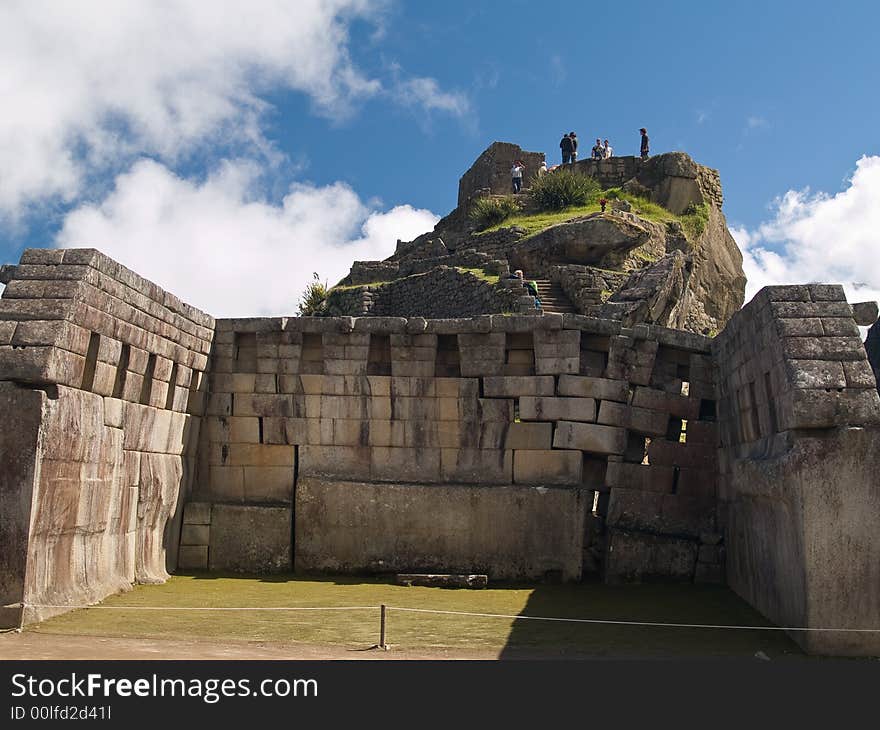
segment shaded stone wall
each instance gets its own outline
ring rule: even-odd
[[[684,580],[721,580],[718,556],[700,548],[716,544],[714,385],[707,338],[648,326],[628,330],[615,323],[568,315],[492,316],[468,319],[322,318],[219,320],[209,382],[210,391],[193,499],[203,522],[192,524],[202,543],[181,547],[181,565],[188,568],[281,570],[290,567],[291,521],[296,513],[292,562],[301,571],[488,570],[496,578],[541,578],[548,574],[570,579],[601,570],[608,581],[635,580],[655,575]],[[250,513],[263,508],[275,542],[255,549],[245,531],[217,533],[213,517],[218,505]],[[494,513],[495,548],[486,552],[485,519]]]
[[[427,273],[414,274],[383,284],[375,284],[358,287],[332,290],[323,311],[332,316],[353,313],[382,317],[419,316],[438,318],[470,317],[493,312],[515,311],[517,305],[514,296],[504,287],[475,274],[445,265],[428,268]],[[496,262],[476,256],[469,263],[485,266],[488,273],[506,271],[506,262]]]
[[[175,566],[182,503],[194,470],[194,438],[198,430],[202,381],[213,337],[213,320],[94,250],[27,250],[0,299],[0,397],[3,401],[0,536],[4,554],[0,584],[4,626],[33,621],[62,610],[39,606],[88,604],[138,582],[163,581]]]
[[[535,176],[545,157],[544,153],[529,152],[514,144],[505,142],[495,142],[485,150],[462,176],[459,183],[458,208],[465,216],[471,200],[474,196],[488,192],[494,194],[512,194],[511,168],[515,160],[520,159],[525,164],[524,187]]]
[[[839,285],[764,287],[713,342],[713,354],[719,368],[718,389],[721,475],[720,508],[726,527],[728,582],[739,594],[780,625],[841,628],[876,628],[880,623],[880,490],[872,457],[880,444],[880,406],[874,378],[850,307]],[[880,647],[876,636],[824,632],[795,632],[792,636],[811,652],[878,654]]]

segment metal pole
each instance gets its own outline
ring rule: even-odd
[[[380,637],[379,648],[387,651],[386,640],[386,605],[381,603],[380,612]]]

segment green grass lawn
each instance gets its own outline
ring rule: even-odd
[[[340,611],[135,611],[110,609],[125,606],[192,607],[348,607],[388,605],[387,642],[394,647],[417,649],[469,649],[496,650],[504,654],[585,654],[597,656],[753,656],[759,650],[772,657],[801,652],[781,631],[644,627],[548,622],[521,619],[401,612],[394,606],[477,613],[617,620],[759,626],[770,624],[726,587],[660,584],[609,586],[596,583],[530,586],[495,586],[480,591],[398,586],[375,578],[308,578],[297,576],[233,577],[206,575],[176,575],[163,585],[138,586],[130,592],[108,598],[100,608],[78,610],[43,622],[29,631],[78,635],[321,644],[365,648],[379,641],[379,609]]]

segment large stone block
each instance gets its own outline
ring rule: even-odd
[[[483,379],[484,394],[486,398],[499,397],[542,396],[550,396],[554,395],[555,382],[553,376],[496,376],[494,377],[487,377]]]
[[[661,436],[666,434],[669,423],[670,415],[665,412],[636,407],[610,401],[603,401],[600,406],[597,420],[599,424],[623,427],[638,433],[653,436]]]
[[[680,537],[698,538],[701,533],[715,531],[715,503],[714,496],[691,496],[613,488],[611,492],[608,513],[606,520],[609,526],[621,529]]]
[[[483,448],[443,448],[441,452],[441,468],[440,481],[456,483],[487,484],[508,484],[512,482],[513,460],[513,452],[508,450]],[[418,481],[430,481],[425,478],[419,478]]]
[[[519,414],[521,419],[527,421],[556,421],[561,420],[590,422],[596,420],[596,401],[591,398],[524,396],[519,399]]]
[[[653,492],[668,494],[672,492],[674,477],[673,467],[667,466],[647,465],[623,462],[608,462],[605,482],[607,487]]]
[[[582,489],[540,487],[353,483],[303,479],[298,485],[296,501],[296,571],[325,571],[331,573],[386,573],[390,572],[475,573],[487,574],[491,580],[535,580],[551,573],[569,581],[580,578],[584,530],[584,517],[591,494]]]
[[[532,450],[549,450],[552,445],[553,423],[538,423],[516,422],[509,425],[507,430],[504,449]]]
[[[701,400],[650,388],[640,387],[635,390],[632,402],[633,406],[664,412],[682,419],[695,419],[699,417]]]
[[[597,377],[590,377],[571,375],[561,375],[558,384],[558,394],[562,396],[573,396],[585,398],[591,398],[603,401],[608,400],[626,403],[629,399],[629,387],[626,381],[609,379]]]
[[[697,559],[698,545],[695,541],[635,533],[615,529],[610,531],[608,546],[605,555],[605,567],[604,574],[606,583],[638,582],[644,580],[657,578],[689,582],[693,579]]]
[[[561,421],[557,425],[553,441],[553,447],[561,449],[574,449],[603,454],[623,454],[627,445],[627,433],[625,429],[601,425]]]
[[[576,485],[582,482],[582,464],[583,458],[580,451],[551,450],[522,450],[514,452],[513,466],[513,479],[515,483],[522,484],[553,485]]]
[[[731,460],[727,489],[725,544],[727,580],[734,590],[776,624],[787,626],[876,629],[880,623],[880,491],[877,487],[876,460],[865,456],[880,453],[880,431],[876,428],[843,428],[827,431],[814,439],[802,433],[792,439],[787,449],[774,458],[745,458]],[[809,652],[822,654],[880,656],[880,635],[871,633],[810,631],[791,634]]]
[[[214,504],[210,536],[209,566],[212,571],[226,571],[250,573],[272,573],[288,571],[291,567],[292,512],[290,507],[244,506]]]

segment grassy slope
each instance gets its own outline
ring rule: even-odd
[[[677,221],[681,223],[687,237],[692,241],[702,232],[703,227],[699,224],[698,219],[707,220],[707,212],[699,211],[692,214],[678,216],[660,205],[645,199],[623,192],[618,187],[602,191],[595,200],[605,196],[609,201],[609,207],[615,198],[629,202],[637,214],[646,219],[658,223],[663,223]],[[533,235],[553,225],[600,211],[599,202],[592,202],[588,205],[567,208],[559,211],[544,211],[532,214],[518,213],[476,235],[480,235],[511,226],[518,226],[527,230],[527,236]]]
[[[130,592],[106,599],[102,606],[194,606],[199,607],[260,606],[265,607],[388,606],[388,642],[393,646],[412,648],[448,647],[560,653],[569,652],[602,656],[752,656],[759,650],[771,656],[801,653],[781,631],[667,628],[529,621],[500,618],[397,612],[393,606],[495,614],[756,626],[768,626],[768,622],[726,587],[671,584],[608,586],[596,583],[530,586],[495,585],[482,591],[396,586],[379,579],[355,577],[309,578],[294,576],[229,577],[201,574],[174,576],[164,585],[138,586]],[[378,642],[379,610],[374,608],[349,611],[258,612],[192,611],[169,612],[84,609],[53,618],[29,630],[55,634],[325,644],[364,648]]]

